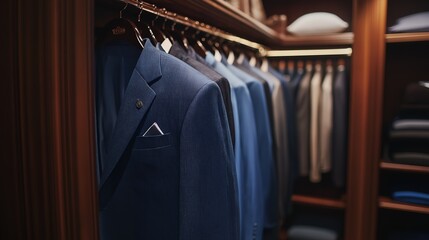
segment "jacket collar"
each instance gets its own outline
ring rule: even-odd
[[[135,69],[142,77],[149,84],[151,84],[162,76],[161,61],[161,56],[162,52],[160,50],[153,46],[151,42],[147,39],[145,39],[144,49],[143,50],[135,67]]]
[[[149,86],[155,81],[161,78],[162,74],[161,63],[161,52],[152,45],[150,41],[146,40],[143,51],[142,51],[130,79],[121,104],[115,126],[111,137],[108,141],[107,153],[103,162],[103,168],[101,174],[100,189],[112,173],[117,165],[127,147],[135,136],[137,128],[148,111],[156,95],[155,91]]]

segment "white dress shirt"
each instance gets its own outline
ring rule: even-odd
[[[320,170],[324,173],[331,171],[332,161],[332,140],[333,118],[333,94],[332,90],[333,82],[333,67],[329,64],[326,69],[326,73],[322,85],[322,90],[320,110],[320,166]]]

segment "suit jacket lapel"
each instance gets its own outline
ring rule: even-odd
[[[145,48],[140,56],[129,82],[119,111],[117,121],[110,139],[107,145],[108,146],[103,168],[101,173],[100,188],[104,184],[114,169],[131,140],[143,118],[149,109],[156,95],[156,94],[150,86],[152,82],[158,79],[162,76],[160,62],[160,55],[159,50],[155,49],[150,43],[150,41],[146,41]]]

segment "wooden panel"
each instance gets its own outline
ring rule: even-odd
[[[382,161],[381,163],[380,161],[380,168],[382,169],[396,171],[410,172],[423,173],[429,173],[429,167],[427,166],[422,166],[403,164],[387,162]]]
[[[373,161],[380,157],[381,116],[384,72],[385,38],[386,0],[355,0],[353,6],[354,10],[353,15],[354,39],[351,74],[350,101],[349,143],[348,182],[345,239],[352,240],[359,240],[364,239],[373,240],[376,236],[378,189],[378,161]]]
[[[0,175],[0,188],[2,193],[1,202],[1,211],[0,220],[1,224],[0,231],[0,239],[25,239],[25,219],[23,215],[24,197],[22,191],[23,185],[21,171],[22,167],[20,154],[20,147],[18,143],[20,140],[20,130],[18,126],[18,110],[15,106],[17,99],[18,77],[17,52],[18,54],[16,29],[17,25],[17,11],[18,5],[17,1],[4,1],[2,5],[3,12],[0,16],[0,26],[3,32],[0,42],[0,51],[2,54],[2,64],[0,64],[1,80],[0,94],[1,110],[2,114],[0,132],[1,136],[0,145],[0,167],[3,171]]]
[[[8,38],[10,49],[3,52],[11,65],[6,78],[2,78],[1,96],[9,99],[5,114],[10,115],[10,120],[3,126],[8,128],[4,136],[10,143],[1,145],[9,149],[2,151],[1,163],[9,167],[3,168],[2,178],[12,190],[2,196],[2,205],[8,208],[6,215],[2,210],[2,227],[8,228],[6,233],[2,230],[2,239],[98,239],[98,223],[97,188],[95,179],[93,100],[93,63],[92,59],[93,45],[93,14],[92,1],[79,0],[73,1],[61,1],[47,0],[32,2],[20,0],[10,9],[8,4],[5,9],[6,17],[11,9],[13,30]]]
[[[311,205],[312,205],[331,208],[344,209],[346,205],[344,199],[332,199],[317,197],[301,195],[294,194],[292,197],[292,201],[295,203]]]
[[[386,42],[389,43],[411,42],[425,41],[429,41],[429,32],[422,32],[420,33],[394,33],[386,34]]]
[[[428,206],[413,204],[398,202],[386,197],[380,197],[379,200],[379,206],[382,208],[391,209],[401,211],[412,212],[425,214],[429,214],[429,208]]]

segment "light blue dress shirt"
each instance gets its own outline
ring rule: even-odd
[[[230,71],[226,66],[221,63],[216,61],[212,53],[206,52],[206,62],[229,81],[231,88],[231,96],[236,99],[232,101],[236,133],[236,142],[235,155],[238,184],[240,216],[240,225],[241,233],[240,239],[244,240],[255,239],[262,239],[262,228],[263,220],[262,215],[263,207],[260,170],[258,158],[259,154],[259,147],[257,143],[257,135],[253,105],[250,93],[245,84]]]

